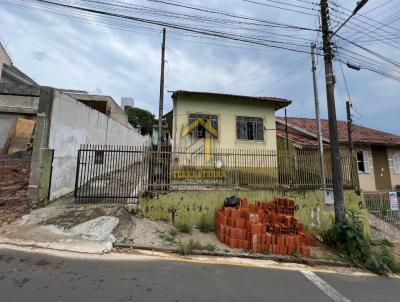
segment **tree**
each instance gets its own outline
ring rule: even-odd
[[[150,135],[152,134],[153,126],[156,121],[155,116],[150,112],[146,110],[138,108],[131,108],[126,110],[126,112],[128,116],[128,120],[130,124],[134,127],[138,129],[140,129],[140,133],[143,135]]]

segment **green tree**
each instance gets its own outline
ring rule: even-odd
[[[126,110],[126,112],[128,116],[128,120],[130,124],[134,127],[138,129],[140,129],[140,133],[143,135],[152,134],[153,126],[156,121],[155,116],[150,112],[146,110],[138,108],[131,108]]]

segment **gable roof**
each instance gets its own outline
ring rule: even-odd
[[[2,75],[2,77],[7,77],[17,84],[22,84],[34,86],[38,87],[40,85],[37,83],[14,65],[12,63],[11,65],[3,64]]]
[[[353,143],[357,144],[380,145],[400,145],[400,136],[374,129],[369,128],[355,124],[353,124],[352,133]],[[316,120],[311,118],[302,118],[288,117],[288,127],[297,130],[297,134],[290,131],[289,138],[303,145],[317,145],[317,133]],[[347,122],[339,120],[337,123],[338,129],[338,137],[340,143],[348,143]],[[329,143],[329,124],[327,119],[321,119],[321,129],[324,142]],[[285,125],[285,117],[277,117],[276,120],[281,126],[281,127]],[[285,131],[281,129],[276,133],[279,135],[285,137]]]
[[[175,98],[181,96],[186,96],[195,95],[215,97],[227,97],[238,100],[259,101],[264,101],[273,104],[276,110],[286,107],[291,104],[292,101],[290,100],[279,98],[274,97],[252,96],[248,96],[231,94],[211,92],[188,91],[184,90],[178,90],[173,92],[172,97],[173,98]]]

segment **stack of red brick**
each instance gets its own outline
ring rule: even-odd
[[[288,255],[292,255],[298,253],[304,256],[310,256],[310,246],[315,244],[315,237],[303,233],[304,225],[299,223],[294,216],[294,201],[288,198],[277,198],[270,202],[256,202],[256,204],[249,204],[246,198],[239,198],[239,203],[237,207],[226,207],[216,210],[215,226],[216,234],[220,242],[227,244],[229,247],[250,250],[257,252],[263,252],[267,251],[271,254]]]

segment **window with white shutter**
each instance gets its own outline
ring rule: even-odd
[[[356,156],[357,154],[357,162],[358,170],[359,172],[368,173],[370,172],[370,168],[369,161],[368,151],[357,151]]]
[[[370,168],[369,161],[368,151],[363,151],[364,155],[364,164],[365,170],[364,172],[368,173],[370,172]]]
[[[393,154],[393,161],[394,171],[396,174],[400,174],[400,152],[397,152]]]

